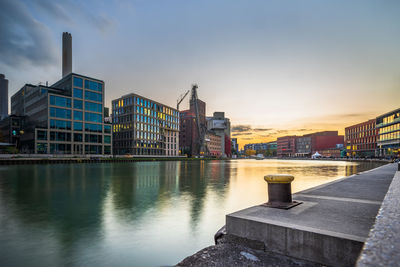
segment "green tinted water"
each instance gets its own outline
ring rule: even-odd
[[[228,161],[152,162],[88,164],[22,165],[0,166],[0,266],[162,266],[176,264],[185,257],[205,247],[213,244],[213,235],[225,222],[225,214],[267,201],[266,186],[262,176],[269,173],[290,173],[296,176],[292,187],[295,192],[378,166],[372,163],[328,162],[321,161],[247,160]]]

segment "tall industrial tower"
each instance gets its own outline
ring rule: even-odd
[[[0,74],[0,120],[1,120],[8,116],[8,80],[6,79],[4,74]]]
[[[69,74],[72,73],[72,38],[71,34],[67,32],[63,32],[62,41],[62,77],[64,77]]]

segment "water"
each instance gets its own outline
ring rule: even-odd
[[[213,244],[213,235],[225,222],[225,214],[267,201],[266,186],[262,176],[271,173],[290,173],[296,177],[291,189],[295,192],[378,166],[372,163],[329,162],[331,161],[238,160],[230,161],[150,162],[90,164],[22,165],[0,166],[0,266],[162,266],[176,264],[185,257],[205,247]]]

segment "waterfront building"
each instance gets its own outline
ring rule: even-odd
[[[221,139],[223,138],[219,135],[215,133],[211,132],[208,132],[207,131],[205,140],[209,150],[210,156],[219,157],[221,157],[222,153],[222,148],[221,150],[222,144]]]
[[[179,144],[179,148],[182,155],[188,155],[189,157],[193,156],[200,155],[199,146],[200,148],[200,139],[197,128],[196,118],[196,114],[195,101],[197,101],[199,116],[200,128],[206,132],[207,128],[206,113],[206,103],[199,99],[190,99],[190,109],[188,110],[180,111],[180,121]]]
[[[4,119],[8,114],[8,80],[6,79],[4,74],[0,74],[0,120]]]
[[[342,151],[343,147],[339,147],[337,148],[323,149],[317,152],[323,157],[330,158],[338,158],[342,156]]]
[[[347,152],[347,156],[356,157],[368,157],[375,156],[377,145],[377,134],[378,130],[376,128],[376,119],[372,119],[367,121],[356,124],[345,128],[345,147]]]
[[[400,157],[400,108],[395,110],[394,110],[379,116],[376,119],[376,127],[378,136],[377,137],[377,155],[382,156]]]
[[[286,136],[282,137],[279,137],[277,140],[277,156],[280,157],[292,157],[295,155],[296,151],[296,146],[295,148],[296,142],[296,136]]]
[[[111,124],[104,123],[103,109],[104,105],[104,91],[105,87],[103,81],[78,74],[71,73],[66,76],[51,86],[35,85],[27,84],[11,97],[11,114],[18,116],[24,116],[24,121],[23,134],[19,135],[20,145],[20,151],[25,153],[46,154],[71,154],[75,155],[94,154],[103,154],[108,155],[112,153]]]
[[[271,142],[263,143],[256,143],[248,144],[244,145],[244,150],[255,150],[257,154],[261,153],[269,156],[276,156],[277,150],[277,142],[275,141]]]
[[[0,121],[0,142],[6,142],[4,143],[14,144],[16,148],[17,147],[19,146],[19,140],[21,135],[24,134],[23,127],[24,117],[22,116],[10,115]]]
[[[296,138],[296,151],[295,156],[302,157],[309,157],[314,153],[329,149],[335,149],[344,144],[344,136],[339,136],[337,131],[322,131],[324,132],[319,132],[307,134]]]
[[[179,112],[175,109],[145,97],[132,93],[121,97],[112,101],[113,134],[114,154],[119,155],[146,155],[169,156],[179,156]]]
[[[230,120],[227,118],[225,118],[225,113],[223,112],[214,112],[213,116],[211,117],[207,117],[207,130],[212,132],[221,137],[221,153],[224,157],[231,156],[231,133]]]
[[[232,146],[232,151],[233,149],[232,153],[238,154],[239,152],[239,147],[238,143],[237,138],[231,138]]]

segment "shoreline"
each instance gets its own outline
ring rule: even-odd
[[[221,161],[230,160],[245,160],[245,158],[190,158],[182,156],[178,157],[156,157],[152,156],[128,157],[111,157],[99,156],[77,157],[66,157],[59,155],[44,157],[37,156],[33,157],[25,157],[21,155],[8,157],[0,157],[0,165],[12,165],[35,164],[60,164],[83,163],[122,163],[137,162],[160,161],[184,161],[217,160]],[[357,162],[383,163],[382,164],[393,162],[391,160],[385,159],[359,159],[337,158],[312,159],[308,158],[264,158],[267,160],[292,160],[297,161],[301,160],[314,161],[334,161]]]

